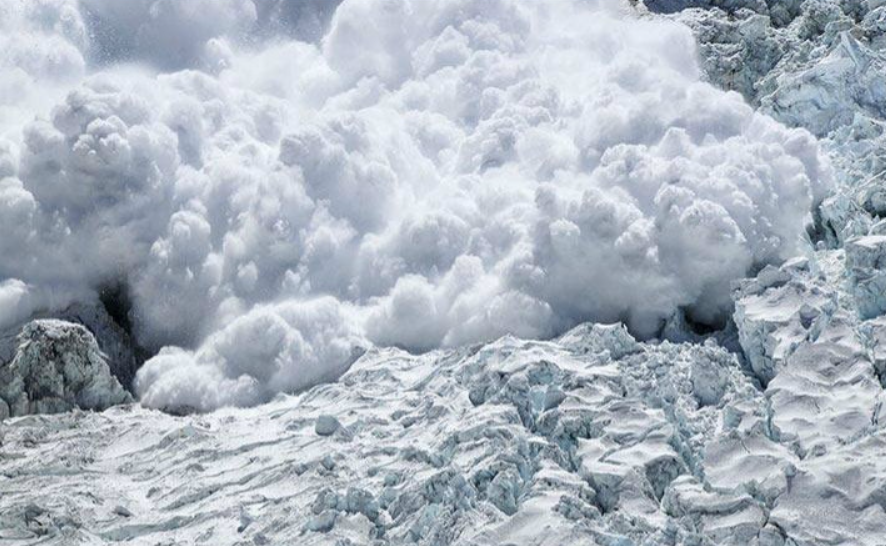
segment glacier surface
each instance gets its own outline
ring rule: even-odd
[[[621,325],[583,325],[550,342],[502,338],[497,342],[415,356],[398,349],[370,349],[339,380],[250,409],[223,409],[212,413],[174,416],[132,404],[104,411],[20,417],[3,422],[0,485],[4,491],[0,536],[13,543],[70,544],[407,544],[793,544],[879,544],[886,531],[884,445],[886,436],[879,420],[883,392],[870,344],[856,332],[857,317],[825,296],[814,320],[797,305],[791,283],[771,274],[743,297],[756,311],[738,322],[743,344],[763,345],[767,360],[766,388],[736,355],[712,340],[702,344],[636,342]],[[789,334],[772,341],[761,323],[784,325]],[[790,275],[811,276],[810,268],[791,264]],[[886,324],[867,335],[886,337]]]

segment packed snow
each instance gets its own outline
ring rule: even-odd
[[[886,380],[886,207],[883,176],[886,117],[886,3],[878,0],[142,0],[11,0],[0,3],[0,465],[0,544],[201,544],[738,546],[882,545],[886,531],[886,433],[880,423]]]

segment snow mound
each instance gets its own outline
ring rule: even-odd
[[[131,397],[111,374],[105,355],[101,353],[93,335],[82,325],[56,320],[37,320],[26,324],[16,338],[17,346],[13,357],[0,362],[0,416],[5,417],[39,413],[55,413],[77,408],[92,410],[103,410],[111,406],[131,401]]]

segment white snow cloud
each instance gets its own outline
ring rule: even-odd
[[[302,302],[290,301],[272,305],[261,305],[232,319],[230,323],[208,337],[198,350],[190,351],[174,348],[165,348],[144,366],[136,378],[135,389],[144,404],[151,406],[183,408],[205,411],[228,405],[251,405],[265,401],[278,392],[291,392],[336,379],[360,355],[364,344],[353,319],[338,301],[330,297]]]
[[[680,308],[698,321],[717,324],[730,313],[729,283],[759,265],[780,261],[798,252],[811,211],[831,187],[830,169],[811,136],[757,114],[737,96],[701,83],[690,31],[676,24],[637,19],[625,3],[499,0],[365,0],[284,2],[143,0],[135,2],[41,0],[5,3],[0,11],[1,40],[34,44],[32,56],[15,47],[0,48],[0,65],[17,74],[0,87],[47,88],[39,97],[17,98],[0,109],[0,250],[0,322],[30,308],[62,306],[109,283],[125,283],[131,292],[136,339],[159,353],[138,373],[137,392],[148,406],[197,408],[252,404],[337,377],[367,343],[424,350],[493,338],[506,333],[547,338],[581,321],[624,321],[639,336],[652,336]]]

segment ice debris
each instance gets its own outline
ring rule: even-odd
[[[845,245],[845,253],[846,265],[851,288],[857,304],[859,315],[864,319],[870,319],[886,313],[886,235],[871,235],[848,240]]]
[[[317,418],[315,426],[315,432],[321,436],[329,436],[335,433],[340,427],[339,421],[333,416],[324,414]]]
[[[791,448],[777,441],[765,397],[744,373],[739,357],[716,344],[639,343],[620,325],[582,325],[553,341],[527,341],[509,336],[485,345],[413,355],[397,349],[369,349],[340,380],[251,409],[225,409],[202,415],[174,416],[139,407],[113,409],[103,414],[44,416],[39,423],[15,421],[8,425],[0,452],[12,494],[3,499],[11,516],[34,499],[30,491],[44,489],[48,513],[71,516],[77,526],[47,529],[46,543],[179,540],[186,541],[321,544],[670,544],[749,544],[771,530],[766,518],[801,461]],[[61,491],[89,490],[89,502],[65,504]],[[45,474],[46,465],[65,464],[76,470],[60,477]],[[29,528],[15,518],[5,523],[25,537]],[[132,516],[120,517],[114,507],[126,505]],[[711,506],[697,500],[700,490],[711,499]],[[25,448],[34,456],[20,459],[13,456]],[[241,523],[246,509],[250,524]]]
[[[705,343],[639,343],[620,325],[583,325],[547,343],[508,337],[483,345],[413,355],[397,349],[369,349],[339,380],[250,409],[223,409],[210,414],[174,416],[140,407],[119,407],[100,414],[68,414],[12,420],[1,426],[0,465],[7,490],[0,519],[1,535],[53,544],[169,541],[235,543],[482,545],[502,544],[747,545],[879,544],[886,531],[886,515],[878,498],[886,487],[885,436],[880,416],[884,392],[877,374],[886,361],[884,317],[862,322],[844,284],[845,264],[840,251],[825,251],[766,270],[736,289],[739,334],[748,354],[759,355],[754,365],[710,339]],[[63,475],[45,469],[65,467]]]
[[[808,259],[799,258],[790,261],[780,268],[768,266],[755,278],[740,282],[734,296],[736,303],[734,319],[738,329],[740,343],[751,370],[763,386],[773,379],[780,368],[801,343],[815,340],[838,307],[837,294],[811,269]]]

